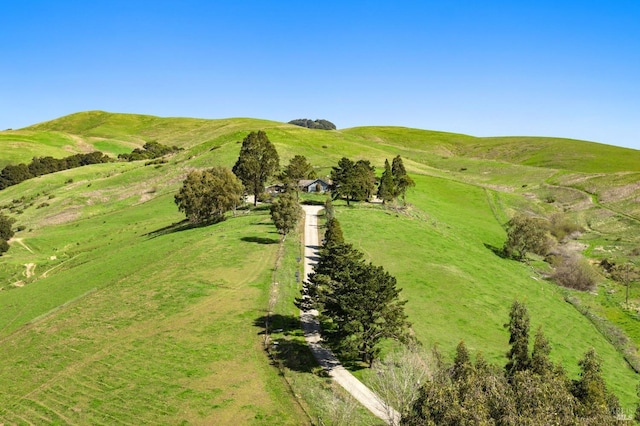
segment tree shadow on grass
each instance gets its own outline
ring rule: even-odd
[[[492,245],[485,243],[484,244],[485,248],[489,249],[491,251],[497,256],[501,258],[508,258],[505,253],[503,248],[501,247],[496,247]]]
[[[186,219],[180,222],[172,223],[173,224],[158,229],[141,235],[150,239],[169,234],[203,226],[207,225],[201,225],[193,224]]]
[[[254,320],[254,326],[260,328],[259,335],[269,334],[268,343],[265,348],[273,363],[281,368],[285,367],[291,370],[306,373],[313,373],[319,366],[305,341],[303,339],[303,333],[300,324],[299,318],[292,315],[283,315],[275,314],[268,316],[262,316]]]
[[[254,243],[263,244],[275,244],[279,243],[279,239],[268,238],[262,237],[243,237],[242,236],[241,241]]]

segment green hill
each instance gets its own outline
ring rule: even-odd
[[[564,363],[572,378],[577,374],[576,360],[592,345],[602,357],[606,379],[628,410],[633,407],[638,376],[593,324],[565,300],[565,292],[526,265],[497,257],[490,248],[501,246],[505,236],[502,226],[515,211],[562,212],[587,229],[579,241],[593,260],[612,257],[637,260],[640,252],[640,152],[588,142],[547,138],[488,138],[397,127],[363,127],[334,131],[312,130],[282,123],[245,118],[214,120],[158,117],[93,111],[75,114],[20,130],[0,132],[0,165],[28,161],[35,156],[60,157],[96,149],[115,156],[151,141],[185,148],[162,164],[144,166],[145,162],[99,164],[43,176],[0,191],[0,206],[21,228],[0,263],[0,423],[179,423],[302,424],[323,411],[320,395],[327,391],[324,381],[303,368],[275,369],[262,349],[260,319],[270,307],[283,316],[295,314],[292,302],[297,290],[295,238],[289,238],[284,253],[279,250],[278,236],[265,209],[241,210],[237,216],[210,227],[186,229],[172,198],[189,170],[217,165],[233,166],[242,140],[250,131],[264,129],[279,152],[282,165],[296,154],[305,155],[322,176],[343,156],[368,159],[380,169],[385,160],[400,154],[418,186],[408,194],[409,210],[400,212],[372,204],[336,205],[346,238],[398,278],[415,334],[428,347],[436,343],[448,355],[461,339],[494,362],[503,363],[509,337],[503,327],[513,298],[526,301],[535,327],[541,325],[553,346],[553,358]],[[640,344],[639,314],[621,308],[622,289],[604,279],[596,294],[569,293],[626,333],[637,348]],[[299,395],[299,380],[319,393]],[[640,291],[633,289],[632,306],[640,307]],[[274,294],[270,285],[275,276],[279,286]],[[295,335],[295,322],[283,332]]]

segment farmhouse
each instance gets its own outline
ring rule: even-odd
[[[324,193],[329,191],[331,182],[321,179],[315,179],[311,180],[300,180],[298,183],[299,188],[304,192],[313,192]]]

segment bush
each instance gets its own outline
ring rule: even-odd
[[[563,256],[560,264],[553,275],[554,280],[559,284],[565,287],[583,291],[593,290],[595,288],[597,275],[587,260],[577,255],[569,255],[567,256]]]
[[[571,221],[561,214],[555,214],[550,217],[549,222],[549,232],[560,242],[567,238],[571,238],[577,234],[582,232],[583,228],[575,223]]]

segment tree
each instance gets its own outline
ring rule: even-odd
[[[14,233],[12,226],[15,220],[1,213],[0,214],[0,255],[6,252],[10,247],[8,241],[13,237]]]
[[[366,160],[359,160],[355,163],[344,156],[338,163],[338,165],[332,169],[331,176],[333,183],[333,198],[345,197],[348,206],[351,200],[356,201],[369,200],[371,197],[375,188],[375,168]]]
[[[406,204],[406,198],[405,200],[406,190],[410,187],[414,187],[415,183],[407,174],[402,160],[399,155],[393,159],[392,164],[392,171],[394,186],[394,198],[402,197],[403,203]]]
[[[312,179],[316,177],[313,167],[303,155],[295,155],[289,162],[289,163],[284,169],[280,176],[283,181],[294,183],[296,187],[299,180],[308,179]]]
[[[581,416],[585,417],[609,419],[612,413],[618,412],[619,404],[616,397],[608,391],[603,377],[601,371],[601,361],[593,348],[590,348],[585,354],[583,359],[578,362],[581,368],[580,379],[574,382],[573,393],[576,398],[581,402]]]
[[[380,182],[378,188],[377,197],[381,199],[384,204],[391,201],[395,198],[395,190],[394,179],[389,161],[385,159],[385,169],[381,176]]]
[[[284,240],[287,234],[295,227],[303,213],[302,209],[297,201],[293,191],[287,191],[280,194],[276,197],[271,205],[270,210],[271,217],[276,227]]]
[[[252,132],[244,138],[240,152],[239,157],[232,170],[235,175],[241,180],[244,185],[254,196],[254,206],[257,205],[257,200],[259,196],[264,190],[267,181],[279,168],[279,157],[274,145],[269,140],[264,130],[256,132]]]
[[[358,358],[371,366],[379,351],[379,344],[385,337],[405,341],[408,324],[404,310],[405,301],[399,299],[400,290],[396,286],[396,279],[381,268],[362,261],[363,254],[349,244],[337,243],[328,246],[320,251],[320,259],[309,279],[308,288],[310,299],[315,306],[329,321],[323,329],[323,335],[341,355],[351,358]]]
[[[547,234],[547,227],[544,220],[523,215],[524,214],[517,214],[506,224],[507,232],[507,238],[503,250],[506,256],[512,258],[520,260],[525,258],[527,253],[533,253],[544,256],[548,253],[550,243]]]
[[[508,376],[512,376],[516,372],[526,370],[530,367],[529,348],[529,315],[526,306],[516,300],[513,302],[509,316],[511,321],[503,326],[509,329],[510,336],[509,343],[512,346],[507,354],[508,361],[505,367]]]
[[[617,264],[612,268],[611,273],[612,278],[617,281],[622,283],[626,287],[625,296],[625,303],[628,307],[629,294],[629,290],[632,283],[638,281],[640,278],[640,270],[634,264],[630,263],[626,263],[624,264]]]
[[[182,187],[175,196],[175,202],[178,206],[179,210],[185,213],[190,222],[197,224],[224,220],[224,213],[237,207],[241,202],[244,189],[241,182],[229,169],[222,167],[216,167],[210,170],[190,172],[184,182]]]
[[[531,357],[530,366],[533,373],[540,375],[545,375],[553,373],[553,364],[549,357],[551,349],[549,342],[544,335],[542,328],[538,328],[534,341],[534,345]]]
[[[401,418],[409,415],[412,406],[420,395],[420,388],[428,378],[427,361],[416,346],[412,345],[408,346],[403,345],[400,349],[389,354],[382,360],[376,360],[373,365],[374,374],[370,375],[370,381],[372,389],[385,403],[384,405],[386,417],[391,420],[391,424],[396,424],[393,422],[395,415],[394,410],[400,414]]]
[[[340,223],[336,218],[331,218],[326,221],[326,228],[324,236],[324,246],[326,247],[331,246],[337,244],[344,244],[344,238]]]

